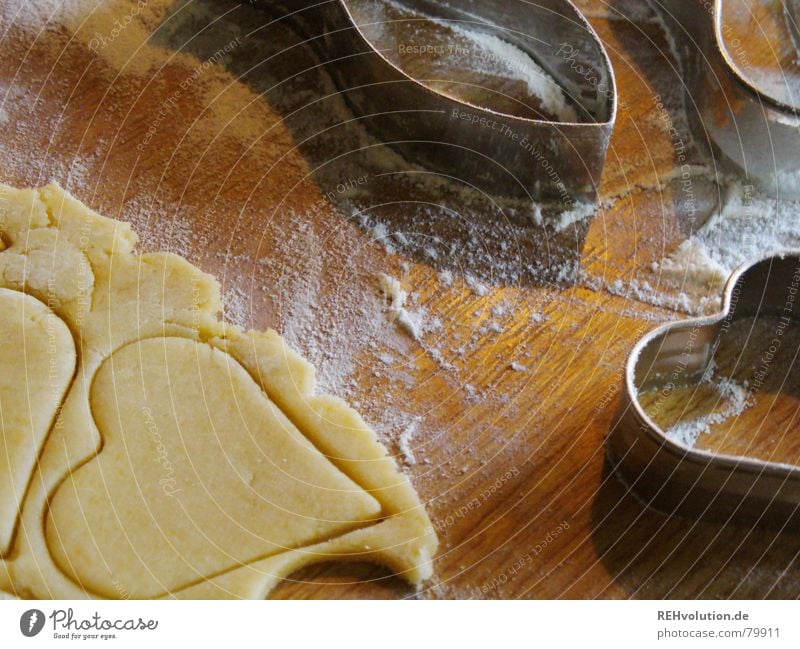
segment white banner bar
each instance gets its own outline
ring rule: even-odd
[[[44,602],[0,601],[0,647],[85,646],[98,643],[116,647],[174,647],[197,643],[202,646],[243,647],[248,643],[271,647],[299,647],[408,649],[415,646],[484,647],[523,646],[537,647],[565,643],[616,647],[691,646],[798,647],[800,606],[797,602],[504,601],[366,601],[158,602],[136,601],[114,602]]]

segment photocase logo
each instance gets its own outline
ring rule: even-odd
[[[27,637],[32,637],[37,635],[43,629],[45,621],[45,617],[43,612],[37,609],[31,609],[26,611],[21,615],[20,622],[20,629],[23,635]]]

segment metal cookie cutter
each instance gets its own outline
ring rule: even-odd
[[[799,55],[796,48],[797,8],[794,0],[787,7],[783,3],[756,3],[749,0],[648,0],[660,15],[675,44],[685,80],[686,108],[696,136],[702,141],[709,143],[724,165],[752,180],[761,190],[782,198],[800,198],[800,176],[796,176],[800,163],[800,79],[795,65]],[[766,13],[759,19],[754,12],[758,9]],[[753,60],[760,47],[760,60]]]
[[[670,439],[645,411],[637,397],[642,392],[696,384],[708,368],[720,339],[735,319],[757,316],[771,316],[800,325],[800,252],[779,256],[768,256],[737,269],[727,283],[723,295],[723,310],[719,314],[672,323],[657,328],[638,342],[628,358],[625,374],[625,393],[619,422],[609,435],[607,446],[610,461],[623,481],[648,505],[665,513],[727,521],[731,519],[800,528],[800,466],[721,454],[688,447]]]
[[[525,118],[464,102],[433,88],[391,61],[390,52],[375,45],[366,34],[372,26],[359,21],[358,3],[373,3],[377,0],[281,0],[270,4],[314,46],[341,92],[372,134],[399,150],[410,161],[478,186],[491,194],[539,198],[594,198],[615,118],[617,97],[614,75],[605,49],[591,26],[569,0],[461,0],[455,3],[426,0],[403,0],[402,6],[426,17],[500,39],[524,52],[559,85],[583,122],[563,122]],[[415,20],[409,19],[409,33],[413,35]]]

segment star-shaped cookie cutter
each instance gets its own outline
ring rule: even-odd
[[[800,528],[800,466],[717,453],[686,446],[668,437],[640,403],[638,394],[658,388],[668,394],[675,386],[696,384],[706,372],[721,338],[735,320],[748,317],[771,317],[787,324],[800,324],[800,251],[763,257],[738,268],[726,283],[722,298],[722,310],[717,314],[666,324],[647,334],[636,344],[627,361],[620,418],[607,439],[608,456],[619,477],[645,504],[663,512],[726,522],[734,520],[783,527]]]

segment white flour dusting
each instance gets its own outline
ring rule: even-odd
[[[451,271],[444,269],[439,272],[437,278],[441,284],[445,287],[449,288],[453,283],[453,275]]]
[[[223,301],[223,315],[226,321],[248,329],[253,328],[253,322],[252,315],[253,309],[248,295],[238,286],[231,286],[227,287],[223,286],[222,303]]]
[[[419,340],[424,330],[424,309],[419,309],[414,312],[409,312],[405,307],[408,294],[401,286],[397,279],[380,272],[378,278],[379,286],[387,305],[391,320],[395,322],[415,340]]]
[[[677,284],[683,283],[720,289],[735,268],[749,260],[774,252],[800,247],[800,202],[770,199],[759,193],[751,186],[744,185],[739,181],[729,182],[722,205],[696,233],[681,244],[674,253],[654,266],[661,277]]]
[[[666,431],[667,436],[674,441],[690,448],[694,446],[701,435],[710,433],[712,426],[720,424],[732,418],[737,417],[753,404],[748,395],[748,384],[740,384],[729,378],[721,377],[715,381],[712,377],[713,367],[711,371],[706,373],[703,382],[711,384],[718,393],[721,407],[716,411],[688,421],[682,422],[670,427]]]
[[[706,296],[696,299],[684,292],[672,293],[659,291],[652,287],[649,282],[635,279],[625,282],[621,278],[605,283],[598,281],[587,280],[586,284],[595,290],[602,288],[615,295],[662,307],[693,314],[701,314],[711,309],[715,309],[720,303],[719,296]]]
[[[597,209],[597,205],[590,203],[577,203],[571,208],[558,213],[555,220],[554,227],[557,232],[562,231],[576,224],[584,221],[594,216]]]
[[[469,287],[474,293],[475,295],[483,297],[489,293],[489,288],[483,283],[471,274],[468,274],[465,278],[466,283]]]
[[[407,464],[412,465],[410,466],[416,465],[417,461],[411,445],[412,439],[417,432],[421,418],[415,418],[403,431],[399,437],[398,444],[400,450]]]
[[[449,28],[455,33],[472,43],[475,51],[470,59],[479,71],[497,76],[506,76],[526,83],[529,94],[540,99],[543,109],[563,122],[578,122],[578,116],[574,108],[567,100],[564,89],[524,51],[499,37],[441,21],[435,21]]]
[[[339,250],[355,250],[359,245],[356,233],[348,228],[339,228],[334,233],[317,232],[309,220],[300,214],[292,218],[291,227],[280,232],[276,251],[258,260],[259,267],[253,271],[274,278],[269,288],[277,322],[273,323],[290,345],[299,350],[316,367],[320,389],[347,398],[353,390],[353,380],[364,350],[368,350],[384,337],[386,327],[382,301],[368,285],[366,278],[360,274],[368,269],[354,268],[356,275],[332,283],[326,279],[326,268],[336,263]],[[404,353],[406,349],[397,346],[401,341],[387,339],[390,349]],[[370,261],[365,256],[358,262],[368,266]]]

